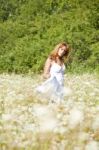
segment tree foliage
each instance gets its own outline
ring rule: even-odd
[[[11,72],[15,71],[17,73],[25,73],[31,71],[36,72],[40,72],[43,68],[44,62],[51,50],[53,50],[54,46],[61,41],[65,41],[70,44],[72,49],[69,62],[68,61],[67,67],[70,72],[76,71],[77,72],[91,70],[99,71],[99,30],[99,23],[98,19],[99,15],[98,11],[99,9],[98,0],[85,0],[87,1],[79,0],[22,0],[0,0],[0,72]]]

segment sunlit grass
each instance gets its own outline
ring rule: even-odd
[[[42,78],[40,75],[30,75],[24,76],[26,75],[4,74],[0,74],[0,150],[48,150],[98,150],[99,146],[99,79],[97,74],[90,74],[88,74],[76,75],[65,74],[65,86],[70,88],[72,91],[71,95],[67,95],[64,100],[61,104],[53,103],[49,103],[49,101],[43,97],[41,98],[39,94],[37,96],[33,89],[44,80]]]

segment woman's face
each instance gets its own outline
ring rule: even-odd
[[[60,47],[58,51],[58,55],[61,57],[65,54],[66,50],[66,46],[61,46],[63,47]]]

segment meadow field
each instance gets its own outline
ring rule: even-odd
[[[0,74],[0,150],[99,150],[99,78],[97,74],[93,73],[84,73],[80,75],[72,74],[65,74],[65,86],[70,88],[72,92],[67,91],[67,95],[61,103],[52,103],[36,94],[34,91],[35,86],[42,82],[42,78],[41,75],[34,74],[32,75],[26,75],[22,74],[20,75],[12,73],[13,74],[8,74],[2,73],[4,74]]]

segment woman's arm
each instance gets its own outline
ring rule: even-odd
[[[43,75],[43,79],[44,78],[46,79],[50,77],[50,71],[51,63],[51,59],[48,57],[45,63]]]

